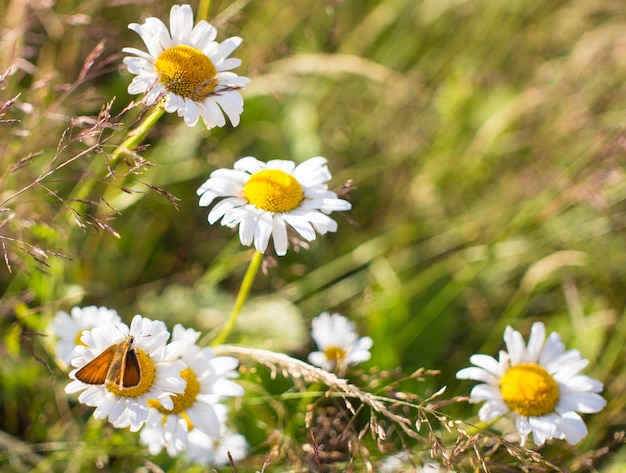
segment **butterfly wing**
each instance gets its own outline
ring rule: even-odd
[[[121,380],[122,382],[121,387],[129,388],[137,386],[141,380],[141,372],[139,362],[135,351],[132,347],[127,351],[123,367],[123,371],[121,374]]]
[[[110,346],[99,355],[77,371],[75,375],[76,379],[86,384],[101,385],[105,383],[107,375],[115,350],[116,346]]]

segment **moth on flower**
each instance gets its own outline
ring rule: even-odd
[[[114,427],[120,428],[130,427],[130,431],[138,431],[148,418],[148,400],[156,400],[164,409],[171,409],[173,405],[172,396],[185,392],[186,383],[179,373],[186,368],[185,363],[179,360],[181,348],[179,344],[167,344],[170,335],[163,322],[149,320],[138,315],[133,318],[130,328],[122,322],[102,326],[83,332],[81,339],[82,344],[76,347],[71,364],[76,368],[68,374],[72,381],[64,388],[67,394],[81,392],[78,398],[79,402],[96,408],[93,415],[97,419],[108,418]]]

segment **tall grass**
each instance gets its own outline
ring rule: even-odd
[[[206,209],[197,206],[196,189],[216,167],[230,167],[239,156],[301,160],[320,154],[328,158],[336,187],[350,180],[353,211],[339,219],[339,231],[313,242],[310,248],[268,262],[265,275],[256,279],[253,298],[232,339],[247,346],[305,357],[310,348],[307,321],[326,309],[347,314],[374,340],[372,358],[361,375],[375,395],[386,396],[395,389],[398,368],[407,375],[422,367],[440,372],[402,381],[402,389],[425,400],[446,385],[445,399],[467,394],[470,386],[453,378],[472,353],[497,354],[507,324],[527,333],[532,322],[540,320],[591,361],[585,373],[604,381],[608,407],[587,419],[590,435],[576,448],[557,442],[539,451],[547,462],[569,471],[622,472],[626,458],[621,435],[625,425],[626,192],[625,167],[626,4],[617,0],[476,0],[212,1],[210,21],[220,29],[220,38],[242,36],[240,73],[251,77],[240,127],[219,129],[189,128],[176,116],[165,115],[150,132],[144,146],[112,165],[106,158],[147,111],[125,92],[131,77],[121,64],[121,47],[139,45],[139,39],[125,27],[150,15],[166,19],[171,2],[115,2],[62,0],[52,4],[16,0],[1,2],[0,81],[0,251],[3,261],[0,271],[0,471],[183,471],[184,461],[145,455],[132,433],[116,431],[92,419],[63,394],[67,374],[54,364],[46,329],[57,309],[93,304],[114,307],[128,320],[134,313],[211,332],[225,320],[250,254],[229,230],[206,223]],[[236,471],[290,471],[366,471],[363,465],[405,445],[427,457],[432,443],[393,432],[385,441],[361,438],[366,452],[334,443],[338,456],[321,465],[310,450],[338,428],[357,444],[366,409],[360,408],[353,424],[340,420],[346,406],[334,397],[324,398],[323,379],[305,388],[288,376],[272,378],[271,359],[263,367],[244,362],[241,379],[249,394],[233,407],[235,423],[254,448]],[[489,471],[542,471],[549,466],[494,453]],[[440,408],[450,417],[476,422],[476,406],[458,403]],[[462,471],[479,471],[484,467],[471,451]]]

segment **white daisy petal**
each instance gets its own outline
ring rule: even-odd
[[[532,429],[533,435],[533,440],[536,445],[540,446],[544,444],[546,440],[554,438],[557,432],[557,426],[555,422],[557,416],[546,415],[548,416],[532,417],[532,416],[527,419]]]
[[[237,58],[229,58],[222,61],[217,68],[217,72],[222,72],[237,68],[238,67],[242,64],[241,60]]]
[[[184,110],[184,120],[187,125],[191,127],[195,125],[198,121],[200,116],[198,107],[194,101],[189,99],[185,99],[184,103],[184,107],[180,109]]]
[[[552,332],[548,338],[539,359],[539,363],[542,365],[547,365],[560,356],[564,353],[565,347],[561,339],[559,334]]]
[[[500,392],[497,386],[486,384],[478,384],[471,389],[470,397],[472,402],[479,402],[489,400],[501,400]]]
[[[258,215],[254,214],[247,214],[239,223],[239,234],[240,240],[242,244],[248,246],[253,243],[256,227],[257,225]]]
[[[527,418],[522,416],[516,416],[515,421],[516,429],[520,437],[520,444],[522,447],[525,445],[528,435],[532,433],[532,429],[529,423]]]
[[[561,433],[563,438],[571,445],[575,445],[581,441],[588,434],[588,430],[582,418],[574,412],[570,411],[562,415],[558,424],[558,428]]]
[[[584,375],[579,375],[573,376],[569,378],[561,380],[560,377],[555,375],[555,379],[560,382],[563,383],[562,390],[567,392],[586,391],[590,392],[597,393],[601,392],[603,388],[603,383],[599,381]]]
[[[487,383],[496,383],[498,378],[497,378],[492,374],[485,370],[481,368],[474,367],[470,367],[458,371],[455,376],[459,379],[469,379],[477,381],[481,381]]]
[[[163,52],[160,42],[153,39],[159,36],[158,32],[168,29],[158,18],[148,18],[145,23],[141,25],[134,23],[129,24],[128,28],[140,35],[148,50],[149,55],[153,58],[157,57]]]
[[[288,243],[287,230],[284,219],[279,215],[272,220],[272,231],[271,233],[273,238],[275,251],[278,256],[282,256],[286,254],[288,247]]]
[[[500,376],[504,373],[501,368],[501,364],[491,356],[479,354],[475,354],[470,357],[470,362],[475,365],[479,367],[496,376]]]
[[[312,364],[316,366],[324,367],[326,369],[333,369],[331,368],[326,368],[325,365],[327,363],[326,356],[323,352],[319,351],[313,351],[315,352],[311,352],[308,356],[308,361]]]
[[[545,326],[541,323],[534,323],[531,328],[531,332],[528,343],[527,348],[527,356],[524,361],[533,363],[537,362],[542,351],[545,339]]]
[[[189,5],[175,5],[171,8],[170,15],[170,26],[172,41],[178,44],[186,44],[185,42],[190,35],[190,33],[193,29],[193,11]]]
[[[510,359],[512,365],[516,365],[520,363],[524,360],[526,351],[524,341],[521,333],[511,328],[512,327],[507,327],[504,335],[504,339]]]
[[[317,156],[311,158],[297,166],[293,172],[294,176],[311,187],[323,187],[325,189],[325,184],[332,178],[327,166],[327,159],[321,156]]]
[[[211,101],[206,101],[199,104],[200,113],[207,127],[221,127],[225,125],[226,121],[224,115],[221,110],[216,99]]]
[[[214,100],[228,117],[233,126],[237,126],[240,121],[240,116],[243,110],[243,100],[240,94],[234,90],[230,92],[219,92],[215,95]]]
[[[266,169],[266,164],[252,156],[249,156],[238,159],[233,166],[235,170],[241,171],[245,172],[249,174],[253,174],[265,169]]]
[[[491,422],[496,419],[508,413],[510,410],[504,402],[493,400],[489,400],[491,401],[485,402],[479,411],[479,418],[484,422]]]
[[[230,198],[219,201],[213,208],[208,215],[208,219],[209,223],[213,224],[221,218],[225,216],[235,207],[245,204],[241,199],[231,198]]]
[[[304,238],[308,241],[313,241],[316,237],[315,229],[313,227],[310,223],[310,219],[302,218],[298,216],[290,215],[285,215],[283,219],[289,225]],[[285,241],[286,239],[286,230],[285,232]],[[325,233],[324,231],[319,233]]]
[[[271,169],[280,170],[288,174],[293,174],[296,167],[296,164],[292,161],[280,159],[274,159],[266,162],[266,168]]]
[[[240,46],[243,41],[243,39],[239,37],[231,37],[224,41],[219,45],[219,55],[215,58],[217,63],[221,62],[231,54]]]
[[[583,413],[595,413],[601,411],[606,405],[606,400],[599,395],[599,394],[587,392],[578,392],[576,393],[562,395],[559,401],[559,404],[556,409],[558,411],[577,411]]]
[[[199,22],[194,28],[191,34],[191,41],[193,46],[198,49],[204,51],[210,44],[214,42],[217,36],[217,29],[207,22],[203,20]]]
[[[550,361],[545,363],[546,368],[551,372],[559,371],[562,374],[569,377],[574,376],[588,365],[588,360],[584,359],[578,350],[570,350],[563,353]]]
[[[151,65],[152,57],[148,54],[138,49],[134,48],[123,48],[123,52],[133,54],[139,57],[125,57],[122,62],[128,67],[129,71],[134,74],[138,74],[141,72],[148,72],[150,69],[145,70]]]
[[[274,224],[274,220],[270,214],[266,213],[262,213],[258,215],[255,227],[254,236],[254,244],[257,251],[263,253],[266,249],[268,245],[271,234],[272,235]]]
[[[246,77],[240,76],[232,72],[224,71],[220,71],[219,68],[217,74],[218,81],[220,85],[216,86],[215,93],[216,94],[222,93],[230,88],[241,88],[249,83],[250,79]]]

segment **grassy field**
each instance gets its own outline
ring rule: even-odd
[[[590,434],[575,448],[557,440],[537,450],[546,461],[563,471],[620,473],[626,469],[626,450],[622,439],[626,424],[626,231],[626,85],[626,3],[619,0],[293,0],[212,0],[208,20],[219,29],[218,41],[237,35],[245,40],[234,55],[243,61],[236,73],[250,77],[240,126],[208,129],[201,124],[189,128],[174,114],[164,114],[135,153],[113,164],[108,158],[146,112],[126,90],[132,78],[122,63],[122,47],[144,47],[127,25],[153,16],[167,21],[172,2],[88,1],[27,2],[1,1],[0,74],[4,72],[0,102],[0,256],[0,355],[0,471],[214,471],[205,465],[189,466],[184,459],[149,455],[132,433],[91,418],[92,411],[64,393],[68,373],[55,363],[48,326],[57,311],[90,304],[115,308],[128,323],[134,313],[215,334],[228,315],[251,254],[228,228],[207,224],[207,209],[199,207],[196,190],[216,168],[229,168],[241,156],[302,161],[317,154],[328,158],[333,188],[348,187],[352,211],[335,216],[340,228],[300,251],[267,258],[229,343],[281,352],[303,360],[312,349],[309,321],[323,311],[339,312],[356,321],[361,334],[373,337],[372,358],[348,376],[365,392],[387,397],[401,389],[416,405],[447,385],[435,407],[449,418],[478,424],[477,405],[443,401],[468,394],[473,383],[454,379],[473,353],[498,354],[507,324],[527,335],[533,322],[541,321],[591,361],[584,373],[604,382],[605,411],[585,417]],[[360,409],[351,421],[342,399],[325,396],[323,383],[305,384],[243,356],[240,376],[247,395],[231,403],[232,422],[252,446],[247,458],[217,471],[365,471],[368,460],[377,468],[387,455],[405,448],[428,460],[437,435],[451,456],[458,434],[438,417],[425,413],[424,441],[412,438],[387,419],[381,419],[385,442],[368,432],[368,409]],[[456,471],[550,471],[550,465],[522,453],[520,459],[483,438],[457,457]],[[326,448],[322,464],[311,452],[317,442]],[[420,368],[436,371],[406,378]],[[503,434],[497,423],[489,432]],[[404,413],[414,423],[415,411]]]

